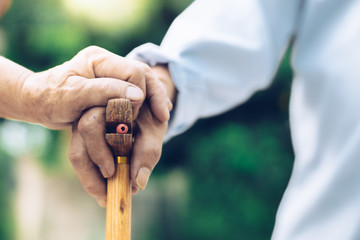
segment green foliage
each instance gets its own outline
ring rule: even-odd
[[[288,136],[282,127],[273,120],[259,122],[250,126],[233,122],[213,123],[214,129],[206,128],[196,134],[192,133],[190,139],[188,134],[186,143],[184,147],[186,162],[184,164],[190,179],[190,198],[188,204],[189,211],[187,215],[181,219],[181,230],[170,239],[269,239],[275,219],[276,210],[288,180],[292,164],[292,154]],[[172,156],[171,161],[177,161],[176,157]],[[163,161],[169,161],[168,157],[164,157]],[[201,128],[200,122],[195,128]]]
[[[14,174],[13,175],[14,168],[13,159],[5,154],[4,152],[0,150],[0,239],[5,239],[10,240],[14,239],[15,222],[13,217],[14,211],[10,206],[12,206],[12,202],[14,198],[13,194],[13,190],[15,185],[15,182],[13,178]]]
[[[223,235],[228,239],[268,239],[271,233],[275,212],[289,174],[281,173],[281,171],[291,166],[291,157],[279,140],[279,129],[266,122],[252,127],[231,123],[225,123],[204,136],[200,136],[195,139],[195,144],[191,145],[189,151],[189,158],[192,160],[188,167],[191,178],[191,199],[189,205],[194,209],[200,209],[199,214],[191,214],[187,220],[189,231],[195,233],[193,239],[197,239],[202,236],[206,239],[220,239]]]

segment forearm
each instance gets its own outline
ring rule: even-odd
[[[20,120],[25,121],[33,121],[32,117],[26,114],[22,101],[21,92],[22,86],[26,78],[32,74],[33,72],[5,58],[0,56],[0,74],[1,72],[0,81],[1,86],[0,89],[0,117],[3,118]]]

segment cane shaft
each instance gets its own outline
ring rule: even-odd
[[[115,173],[107,182],[107,200],[106,223],[106,240],[131,240],[131,185],[129,168],[129,157],[131,153],[133,140],[132,135],[133,128],[132,115],[132,109],[130,101],[125,99],[113,99],[108,102],[106,109],[106,125],[107,133],[105,134],[105,138],[113,153],[115,162]]]
[[[126,163],[116,163],[116,170],[115,175],[108,179],[107,192],[107,203],[106,226],[106,240],[131,240],[131,190],[129,174],[129,164]],[[121,158],[122,162],[124,158]]]

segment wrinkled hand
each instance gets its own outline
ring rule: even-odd
[[[99,205],[106,207],[106,183],[105,179],[113,175],[115,170],[114,160],[111,151],[106,142],[105,137],[105,107],[96,107],[88,110],[84,113],[79,121],[73,125],[73,135],[69,151],[69,158],[85,190],[98,201]],[[137,120],[137,132],[133,148],[131,163],[131,178],[133,185],[133,193],[137,192],[138,188],[143,189],[145,188],[152,171],[160,159],[164,135],[167,129],[167,121],[161,121],[152,111],[156,106],[156,101],[150,101],[150,105],[146,102],[141,108]],[[158,97],[158,101],[163,98],[162,102],[168,99],[167,94],[173,100],[173,94],[174,89],[169,74],[167,76],[170,86],[165,85],[156,78],[151,81],[147,81],[148,98]],[[169,110],[173,107],[170,103]]]
[[[107,51],[101,48],[92,46],[81,51],[71,60],[63,64],[43,72],[31,74],[27,77],[22,85],[19,101],[22,101],[20,112],[25,114],[24,120],[32,122],[40,123],[47,127],[55,129],[61,129],[72,125],[74,121],[78,120],[84,111],[89,108],[97,106],[106,106],[109,99],[116,98],[126,98],[132,101],[134,117],[138,114],[139,109],[143,102],[147,91],[145,81],[152,82],[150,67],[140,62],[134,60],[130,60]],[[150,100],[155,107],[152,109],[157,117],[165,122],[168,118],[168,100],[164,97],[165,93],[162,95],[154,95]],[[152,86],[157,87],[155,82]],[[150,94],[153,89],[149,88]]]
[[[105,137],[105,108],[98,107],[90,109],[84,113],[79,122],[73,126],[73,135],[69,152],[69,158],[77,175],[85,190],[98,201],[99,205],[106,207],[106,183],[105,179],[113,175],[115,170],[114,160],[111,151],[106,142]],[[148,106],[145,104],[141,109],[137,121],[137,132],[131,160],[131,177],[133,184],[133,193],[137,192],[137,187],[144,189],[152,171],[160,158],[163,140],[167,127],[167,122],[162,122],[153,116]]]

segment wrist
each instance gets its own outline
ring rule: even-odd
[[[44,102],[39,100],[41,96],[40,86],[37,86],[36,82],[36,78],[37,73],[31,72],[26,73],[22,74],[20,82],[21,84],[18,91],[19,107],[19,111],[22,115],[20,120],[35,123],[42,123],[40,111],[41,107],[39,102]]]
[[[0,70],[2,74],[0,81],[2,86],[0,89],[0,117],[4,118],[17,120],[24,121],[28,121],[29,117],[23,112],[27,110],[23,100],[22,93],[23,86],[26,80],[33,72],[5,58],[0,57]]]

